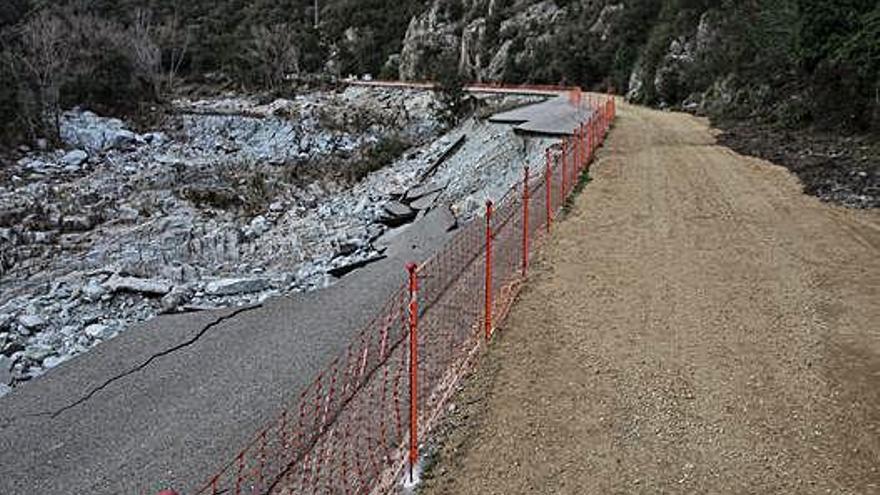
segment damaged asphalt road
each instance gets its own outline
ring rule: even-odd
[[[436,209],[403,232],[388,249],[388,258],[353,272],[328,289],[269,300],[261,306],[159,317],[61,366],[53,372],[14,392],[0,403],[0,492],[8,495],[89,493],[94,494],[149,493],[167,486],[186,492],[207,479],[280,410],[281,405],[299,392],[345,346],[360,327],[405,280],[405,262],[424,259],[453,233],[448,230],[456,220],[444,209]]]

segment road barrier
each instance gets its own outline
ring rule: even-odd
[[[442,412],[444,405],[472,360],[489,341],[509,309],[529,269],[529,256],[539,245],[601,145],[617,110],[614,97],[586,98],[593,112],[571,135],[545,151],[546,163],[541,174],[524,167],[523,178],[496,202],[487,201],[485,215],[460,227],[459,232],[427,262],[406,267],[410,278],[334,360],[236,455],[194,492],[198,495],[241,494],[385,493],[399,482],[404,471],[407,479],[417,475],[420,445]],[[573,101],[582,99],[579,89]]]

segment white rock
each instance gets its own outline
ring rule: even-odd
[[[88,282],[82,289],[82,294],[84,298],[91,302],[96,302],[100,300],[102,296],[106,294],[107,290],[94,279]]]
[[[104,339],[109,338],[112,334],[112,330],[109,326],[101,324],[93,324],[85,327],[85,334],[94,339]]]
[[[18,317],[18,323],[25,328],[29,330],[37,329],[44,326],[46,323],[44,318],[38,315],[28,314]]]
[[[88,158],[88,154],[82,150],[73,150],[64,155],[62,161],[65,165],[74,167],[78,167],[82,165]]]
[[[12,391],[12,388],[9,386],[4,384],[0,384],[0,398],[1,398],[6,395]]]
[[[268,280],[261,278],[238,278],[234,279],[224,279],[212,281],[206,285],[205,292],[210,295],[223,296],[259,292],[267,289],[270,287]]]
[[[113,275],[108,281],[104,283],[104,287],[113,292],[119,292],[123,291],[141,293],[147,295],[154,295],[159,296],[167,294],[172,288],[171,283],[165,280],[130,277],[122,277],[118,275]]]

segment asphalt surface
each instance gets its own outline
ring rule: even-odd
[[[571,103],[567,95],[561,95],[541,103],[521,107],[494,115],[490,118],[490,122],[516,124],[514,128],[515,132],[545,135],[563,136],[573,134],[583,122],[588,121],[591,111],[587,105],[576,105]]]
[[[438,208],[393,239],[387,258],[350,274],[328,289],[269,300],[260,306],[159,317],[129,331],[20,388],[0,400],[0,494],[150,494],[168,485],[185,493],[200,485],[252,438],[259,429],[279,412],[281,405],[299,393],[344,348],[361,327],[405,281],[405,263],[425,259],[452,235],[453,217]]]

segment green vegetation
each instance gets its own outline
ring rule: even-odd
[[[536,23],[512,29],[504,23],[538,1],[481,1],[441,0],[440,18],[455,25],[458,36],[466,23],[482,17],[486,23],[481,49],[484,66],[507,43],[510,47],[501,79],[515,83],[561,83],[626,92],[635,68],[642,77],[637,99],[652,105],[678,105],[703,100],[708,114],[721,118],[750,119],[791,127],[821,127],[860,132],[880,130],[880,5],[874,0],[603,0],[592,2],[554,0],[567,13],[551,25]],[[320,0],[316,17],[314,0],[195,0],[188,2],[165,0],[5,0],[0,3],[0,111],[5,117],[0,124],[0,144],[56,136],[59,109],[80,104],[106,114],[132,114],[167,97],[183,81],[193,84],[247,90],[289,91],[289,77],[301,74],[346,75],[350,73],[395,77],[400,61],[391,56],[399,53],[410,19],[425,12],[431,4],[422,0]],[[424,76],[442,78],[451,118],[458,114],[462,100],[456,93],[456,54],[434,54],[426,46]],[[671,46],[680,47],[688,56],[672,53]]]

